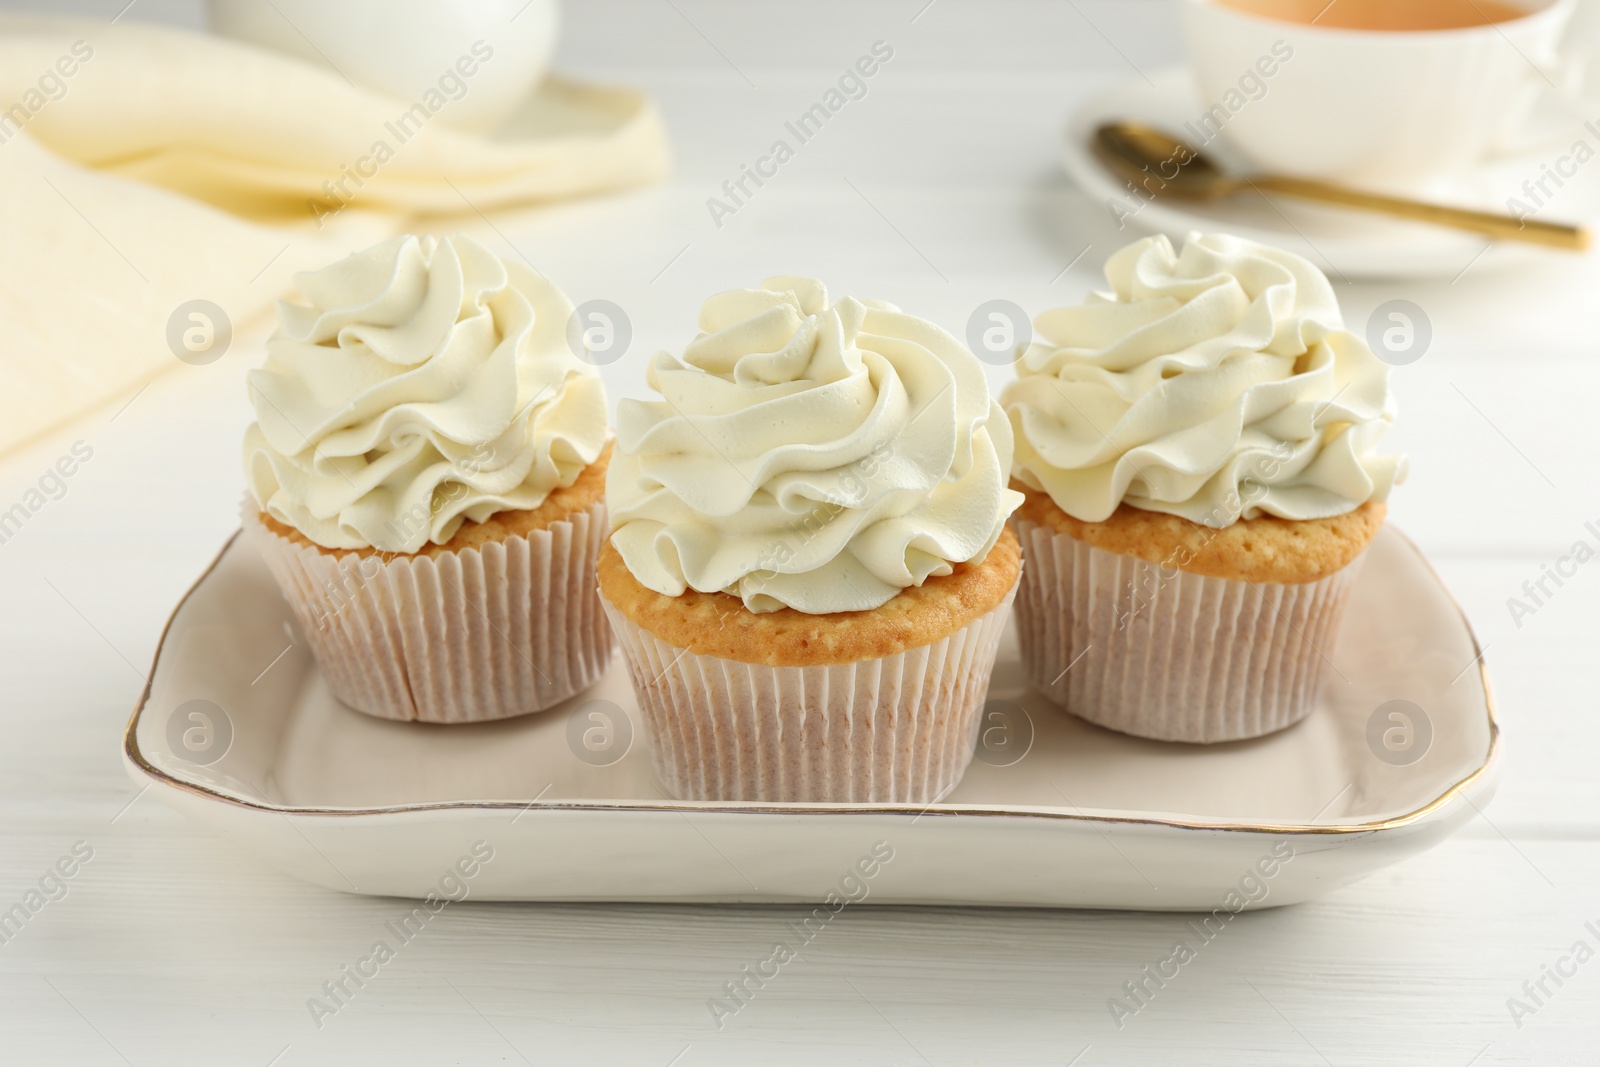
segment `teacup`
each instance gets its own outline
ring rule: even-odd
[[[1578,0],[1509,0],[1511,17],[1487,24],[1430,30],[1347,28],[1257,15],[1229,5],[1225,0],[1181,0],[1186,41],[1204,108],[1185,132],[1188,138],[1221,136],[1252,163],[1269,172],[1379,185],[1416,186],[1479,162],[1507,146],[1540,97],[1557,85],[1558,47]]]
[[[554,0],[272,0],[208,0],[210,22],[214,31],[329,66],[350,80],[413,102],[435,92],[449,103],[437,109],[439,121],[458,128],[483,131],[499,125],[523,103],[546,72],[557,35],[559,12]]]

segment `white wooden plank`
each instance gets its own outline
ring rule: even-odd
[[[849,908],[717,1030],[707,1001],[789,932],[801,909],[460,905],[446,911],[318,1030],[305,1001],[367,950],[408,904],[335,895],[283,881],[154,806],[135,808],[107,833],[60,820],[46,834],[5,842],[19,869],[43,868],[80,833],[94,839],[97,854],[59,900],[4,948],[5,1039],[17,1062],[39,1062],[51,1048],[77,1062],[116,1062],[89,1023],[132,1063],[266,1063],[287,1044],[286,1064],[378,1059],[434,1063],[447,1051],[461,1062],[517,1062],[508,1042],[531,1062],[667,1063],[688,1044],[683,1063],[802,1062],[987,1063],[1067,1063],[1089,1045],[1083,1064],[1145,1063],[1176,1055],[1191,1063],[1453,1063],[1565,1063],[1600,1034],[1600,970],[1586,965],[1517,1028],[1506,1004],[1581,939],[1600,947],[1585,923],[1600,919],[1587,888],[1600,874],[1600,843],[1520,845],[1527,861],[1500,841],[1457,841],[1310,905],[1238,918],[1204,945],[1181,915]],[[1107,1002],[1169,952],[1175,940],[1189,941],[1197,956],[1118,1029]]]
[[[209,368],[177,368],[115,420],[110,409],[0,464],[0,501],[12,501],[73,440],[91,441],[95,460],[1,552],[0,662],[0,908],[13,903],[74,840],[92,842],[96,858],[0,955],[0,1045],[9,1061],[295,1064],[357,1062],[852,1063],[1587,1063],[1600,1036],[1600,964],[1585,965],[1518,1029],[1505,1002],[1590,932],[1600,860],[1594,631],[1600,619],[1600,570],[1583,569],[1518,628],[1505,603],[1600,516],[1588,437],[1598,379],[1593,265],[1496,271],[1493,253],[1454,284],[1340,286],[1352,323],[1397,293],[1425,307],[1436,329],[1431,354],[1395,375],[1404,413],[1392,441],[1413,457],[1413,478],[1395,497],[1393,517],[1431,553],[1484,636],[1508,734],[1504,786],[1487,816],[1446,846],[1302,908],[1241,918],[1119,1031],[1105,1001],[1186,931],[1179,916],[851,909],[719,1032],[705,1002],[783,933],[790,909],[456,906],[319,1031],[304,1003],[406,905],[344,897],[287,882],[148,800],[134,798],[117,762],[116,739],[167,611],[235,522],[243,370],[259,359],[259,334],[241,334],[231,355]],[[639,393],[643,358],[684,340],[702,296],[783,269],[819,272],[837,286],[895,300],[960,332],[971,306],[1002,294],[1033,310],[1082,297],[1122,234],[1056,173],[1054,139],[1074,98],[1178,55],[1170,6],[1160,0],[935,0],[833,0],[796,7],[703,0],[568,3],[562,67],[646,87],[658,96],[676,142],[678,175],[667,187],[502,218],[498,229],[581,299],[600,295],[621,302],[636,322],[635,351],[607,373],[613,396]],[[856,101],[720,231],[704,200],[879,36],[897,55]],[[198,2],[143,0],[128,16],[197,22]],[[123,1],[84,0],[70,7],[110,18]]]

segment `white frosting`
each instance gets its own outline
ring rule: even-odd
[[[1092,295],[1083,306],[1047,311],[1035,321],[1039,340],[1025,353],[1002,399],[1017,435],[1015,476],[1082,521],[1103,521],[1122,503],[1217,527],[1265,513],[1299,521],[1345,514],[1369,500],[1383,500],[1404,474],[1404,460],[1373,452],[1396,412],[1386,366],[1360,337],[1345,329],[1332,287],[1316,267],[1297,255],[1237,238],[1194,234],[1178,255],[1164,235],[1148,238],[1116,252],[1105,267],[1112,292]]]
[[[777,276],[758,289],[726,292],[707,299],[699,315],[702,332],[678,358],[662,352],[650,364],[647,381],[664,399],[620,402],[617,452],[608,471],[607,499],[614,530],[612,541],[637,581],[667,596],[690,589],[735,594],[754,613],[791,608],[814,614],[872,609],[958,562],[985,558],[1021,497],[1006,487],[1013,449],[1009,424],[990,396],[980,364],[949,333],[887,305],[845,298],[831,304],[820,281]]]
[[[280,303],[280,326],[268,342],[268,361],[249,376],[249,392],[258,420],[245,434],[244,461],[250,489],[259,507],[322,546],[413,553],[429,542],[446,543],[465,519],[482,521],[499,510],[537,508],[555,487],[570,485],[601,453],[608,437],[606,402],[599,376],[569,350],[566,329],[573,307],[558,289],[523,263],[505,261],[464,234],[448,238],[401,236],[295,280],[308,303]]]

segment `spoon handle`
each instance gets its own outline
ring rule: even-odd
[[[1498,239],[1520,241],[1571,250],[1584,250],[1590,246],[1590,234],[1584,227],[1527,219],[1520,220],[1511,215],[1458,208],[1382,194],[1362,191],[1314,180],[1280,176],[1259,176],[1250,180],[1257,188],[1272,190],[1291,196],[1380,212],[1394,216],[1472,231]]]

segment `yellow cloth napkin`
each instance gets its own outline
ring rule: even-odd
[[[507,205],[593,193],[661,179],[667,170],[666,139],[654,105],[639,93],[550,78],[511,121],[489,138],[453,130],[404,101],[351,85],[325,68],[220,38],[148,25],[0,15],[0,454],[180,363],[168,341],[169,323],[178,307],[196,299],[214,302],[237,328],[269,309],[295,271],[322,265],[398,231],[413,213],[479,213]]]

